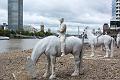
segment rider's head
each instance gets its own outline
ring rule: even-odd
[[[64,22],[64,18],[62,18],[59,20],[61,24],[62,23]]]

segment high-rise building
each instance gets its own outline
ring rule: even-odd
[[[112,18],[110,22],[110,26],[112,27],[116,27],[114,28],[119,27],[120,27],[120,0],[112,0]]]
[[[116,18],[116,0],[112,0],[112,20],[115,20]]]
[[[116,21],[120,20],[120,0],[112,0],[112,20],[116,20]]]
[[[116,19],[120,21],[120,0],[116,0]]]
[[[13,31],[19,30],[17,31],[23,30],[23,0],[8,0],[8,26],[10,30],[15,30]]]

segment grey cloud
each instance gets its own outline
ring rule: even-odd
[[[55,21],[50,21],[54,19],[57,20],[61,17],[64,17],[66,22],[77,23],[89,25],[90,24],[94,24],[98,25],[98,24],[100,25],[104,23],[105,22],[109,22],[111,14],[111,0],[86,0],[88,1],[84,0],[24,0],[24,24],[36,24],[36,25],[40,24],[40,20],[39,17],[41,16],[45,17],[44,22],[46,18],[47,19],[47,23],[45,24],[48,24]],[[7,11],[7,0],[0,0],[0,12],[1,10],[2,9],[3,9]],[[33,18],[34,18],[36,19],[33,20]],[[5,18],[7,19],[6,16]],[[32,15],[32,18],[31,17]]]

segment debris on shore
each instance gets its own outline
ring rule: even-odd
[[[120,53],[119,49],[116,48],[114,53],[114,57],[112,58],[103,58],[103,57],[105,54],[105,52],[98,49],[96,51],[96,57],[90,58],[92,57],[89,57],[91,53],[90,49],[85,50],[83,61],[84,69],[83,74],[82,74],[79,76],[75,77],[71,77],[71,75],[74,70],[74,58],[70,58],[72,57],[74,57],[70,54],[63,56],[65,57],[57,58],[56,66],[56,70],[57,78],[56,80],[120,80]],[[32,52],[32,48],[31,50],[17,51],[16,51],[9,53],[0,54],[0,80],[48,80],[42,77],[45,71],[45,66],[46,56],[44,55],[41,56],[36,65],[37,75],[36,79],[32,79],[30,75],[28,75],[25,69],[25,66],[27,62],[27,56],[30,56]]]

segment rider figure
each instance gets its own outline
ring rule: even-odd
[[[65,23],[64,25],[64,18],[61,18],[60,21],[60,29],[58,30],[59,34],[59,36],[61,44],[61,51],[62,55],[60,56],[64,56],[65,54],[65,40],[66,36],[65,38],[66,29],[67,28]]]

